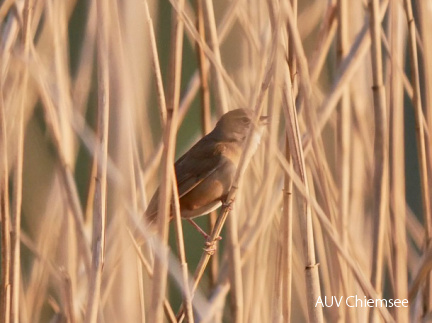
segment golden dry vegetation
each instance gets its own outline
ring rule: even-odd
[[[1,322],[9,322],[225,322],[400,322],[432,320],[432,242],[432,146],[432,6],[430,1],[388,0],[351,1],[209,0],[115,1],[1,0],[0,5],[0,102]],[[242,162],[229,197],[234,200],[233,209],[224,207],[210,218],[217,222],[211,236],[224,236],[214,257],[203,251],[204,239],[185,222],[166,221],[173,185],[173,161],[208,130],[225,111],[242,107],[271,117],[258,151],[248,166]],[[159,184],[164,207],[159,210],[158,235],[147,227],[142,215],[152,195]],[[351,296],[370,299],[408,299],[409,307],[350,307],[344,300]],[[341,306],[324,306],[334,297],[344,297]],[[198,220],[209,231],[208,216]]]

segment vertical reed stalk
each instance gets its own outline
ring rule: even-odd
[[[423,121],[423,108],[421,98],[420,85],[419,66],[417,54],[416,28],[410,1],[406,0],[404,2],[405,12],[408,24],[408,33],[411,74],[414,92],[413,101],[415,116],[418,158],[420,173],[420,178],[422,201],[424,223],[426,236],[425,247],[426,250],[432,247],[432,228],[431,199],[428,175],[427,160],[425,137]],[[425,287],[424,310],[424,315],[432,310],[432,276],[430,275]]]
[[[323,322],[323,317],[322,307],[314,306],[321,295],[318,267],[315,257],[314,239],[310,205],[306,200],[300,200],[299,205],[300,221],[303,234],[303,244],[305,259],[305,270],[307,290],[306,289],[309,320],[316,322]],[[286,126],[286,130],[293,159],[293,165],[295,170],[301,178],[308,192],[306,177],[306,173],[304,155],[300,137],[300,132],[298,124],[297,115],[292,94],[291,73],[287,65],[287,75],[285,76],[284,91],[284,98]],[[296,28],[294,15],[289,3],[286,10],[289,33],[296,53],[299,71],[302,76],[300,80],[300,85],[305,105],[305,109],[312,109],[311,98],[312,93],[308,69],[308,65],[302,47],[301,40]]]
[[[430,19],[431,9],[425,2],[420,1],[416,4],[419,17],[420,32],[420,36],[422,47],[423,58],[422,63],[422,69],[423,79],[422,86],[424,89],[423,95],[424,99],[424,104],[423,104],[427,127],[430,129],[432,124],[432,64],[429,58],[432,57],[432,35],[427,31],[432,30],[432,20]],[[431,147],[432,137],[430,133],[426,137],[426,148],[428,163],[428,174],[432,174],[432,151]],[[430,175],[428,176],[429,182],[429,187],[432,187],[432,179]]]
[[[210,92],[208,82],[208,65],[203,48],[197,42],[196,47],[199,67],[201,103],[201,122],[203,135],[208,134],[211,130],[211,117],[210,96]],[[196,28],[201,38],[201,42],[205,43],[206,39],[205,34],[204,11],[203,4],[203,0],[195,0],[196,8]],[[219,261],[219,257],[217,253],[210,259],[210,266],[209,277],[211,286],[214,285],[217,277]],[[217,211],[211,211],[208,226],[210,231],[212,230],[217,218]]]
[[[348,246],[348,227],[349,215],[350,177],[351,171],[350,164],[351,128],[351,117],[350,86],[348,85],[343,93],[338,107],[337,122],[337,147],[338,151],[336,169],[340,169],[337,176],[339,192],[338,201],[338,217],[339,229],[343,242]],[[337,3],[338,24],[337,33],[337,63],[340,65],[345,58],[349,47],[348,13],[348,6],[349,2],[344,0],[339,0]],[[338,289],[338,295],[343,295],[353,287],[348,285],[347,269],[346,266],[341,266],[341,284]],[[346,313],[353,313],[350,311],[346,311],[346,307],[341,307],[339,313],[341,319],[345,318]],[[354,319],[352,314],[350,320]]]
[[[105,252],[106,220],[107,212],[106,208],[107,198],[107,171],[108,149],[109,114],[110,100],[109,77],[109,47],[108,28],[110,23],[108,6],[109,4],[102,0],[97,2],[97,18],[98,22],[97,39],[98,84],[98,117],[97,121],[98,131],[98,142],[101,148],[96,153],[95,158],[96,162],[96,171],[94,201],[93,218],[92,247],[92,268],[87,301],[87,310],[85,314],[85,322],[89,323],[93,323],[97,321],[101,291],[102,276],[105,258]]]
[[[174,168],[172,170],[173,197],[174,203],[174,220],[175,218],[177,244],[178,252],[181,264],[182,274],[182,282],[183,302],[186,307],[186,317],[188,322],[194,322],[191,293],[190,286],[189,287],[188,269],[185,252],[183,230],[181,220],[180,207]]]
[[[284,290],[283,288],[282,307],[283,319],[287,322],[291,322],[292,286],[292,282],[293,266],[292,264],[293,250],[293,186],[292,179],[285,173],[284,184],[284,211],[282,219],[282,229],[281,231],[283,239],[283,263],[282,267],[284,270],[283,282]],[[285,145],[286,153],[285,151],[286,158],[292,169],[292,160],[289,147],[289,141],[287,137]]]
[[[383,80],[382,51],[381,48],[381,21],[379,13],[379,1],[375,0],[369,1],[369,8],[371,17],[370,22],[373,84],[374,114],[375,119],[374,123],[375,127],[374,158],[373,203],[373,242],[371,282],[379,294],[382,294],[384,248],[384,239],[386,232],[386,228],[388,209],[388,130],[385,91]],[[371,307],[370,317],[372,321],[375,310]]]
[[[145,0],[141,5],[119,0],[105,2],[6,0],[0,6],[0,157],[1,277],[0,314],[2,321],[27,323],[35,321],[178,322],[172,308],[183,302],[178,321],[218,322],[226,319],[235,322],[361,321],[370,318],[386,322],[427,320],[430,315],[432,270],[431,139],[432,11],[427,2],[395,1],[327,1],[231,0],[225,7],[215,0],[170,1]],[[235,214],[224,207],[211,232],[214,239],[228,220],[218,260],[200,252],[200,237],[183,232],[173,165],[176,145],[190,148],[197,137],[212,130],[212,110],[216,118],[234,108],[253,108],[259,116],[263,110],[271,118],[259,147],[245,172],[250,156],[247,146],[227,203],[235,199]],[[346,299],[353,294],[362,298],[408,299],[410,306],[362,308]],[[157,177],[159,181],[159,213],[155,233],[142,218]],[[209,284],[198,290],[208,260],[212,260]],[[344,297],[340,306],[320,306],[325,297]],[[202,256],[193,281],[187,268]]]
[[[170,66],[171,75],[167,97],[167,121],[164,131],[164,141],[162,160],[162,172],[159,199],[159,207],[157,225],[162,244],[165,250],[168,244],[168,226],[171,207],[172,195],[172,166],[174,162],[174,157],[177,127],[178,122],[177,119],[180,96],[180,87],[182,66],[183,42],[183,34],[184,24],[178,12],[173,11],[172,16],[172,22]],[[160,256],[155,259],[151,306],[152,311],[150,312],[149,321],[158,323],[163,321],[163,302],[166,291],[167,277],[167,259],[168,254],[164,251]],[[181,12],[184,6],[184,0],[179,0],[177,4]]]
[[[402,76],[398,66],[403,66],[404,56],[403,54],[405,33],[403,31],[402,10],[398,3],[390,3],[390,15],[391,59],[390,100],[389,104],[391,120],[390,119],[391,131],[391,185],[392,189],[390,203],[391,201],[391,218],[393,237],[392,241],[393,249],[393,260],[394,292],[395,298],[402,299],[408,299],[407,270],[407,238],[405,226],[406,225],[405,184],[405,178],[399,175],[404,172],[405,168],[404,155],[405,155],[404,142],[404,113]],[[397,322],[405,322],[409,321],[409,313],[408,308],[400,307],[402,308],[395,308],[394,317]]]
[[[350,170],[350,134],[351,136],[350,128],[351,120],[349,85],[343,93],[338,108],[338,144],[339,154],[338,165],[340,168],[338,187],[340,188],[339,204],[340,226],[340,231],[345,242],[347,239],[347,227],[349,204],[349,190],[350,184],[349,180]],[[348,45],[348,2],[344,0],[339,0],[337,6],[339,22],[337,30],[338,47],[337,52],[337,58],[339,65],[346,56]]]
[[[209,35],[210,47],[215,57],[216,62],[222,66],[221,56],[219,46],[219,41],[217,31],[216,23],[214,14],[213,1],[211,0],[204,0],[204,10],[205,22],[207,23],[207,27],[209,31]],[[217,68],[213,66],[212,72],[213,71],[215,83],[215,97],[217,110],[220,115],[228,111],[228,99],[226,95],[225,87],[223,79],[221,74]]]
[[[357,69],[361,67],[362,60],[367,53],[371,43],[371,37],[369,33],[369,19],[366,18],[363,26],[346,57],[342,63],[336,79],[328,96],[324,100],[320,108],[321,112],[319,116],[319,122],[316,130],[314,135],[319,136],[333,113],[344,91],[345,87],[355,74]],[[303,145],[306,155],[310,149],[312,139],[316,139],[309,136],[304,141]],[[383,2],[380,7],[380,22],[385,15],[387,2]]]
[[[0,318],[2,322],[10,322],[10,304],[11,300],[10,279],[10,273],[11,259],[10,255],[11,251],[10,241],[9,192],[8,150],[7,135],[5,117],[3,86],[0,90],[0,114],[1,140],[0,142],[2,149],[1,153],[2,157],[1,181],[0,186],[0,208],[1,230],[1,274],[0,313]]]
[[[155,76],[155,81],[156,83],[158,103],[162,124],[165,126],[167,121],[167,111],[165,95],[163,85],[161,72],[160,65],[157,48],[156,40],[154,32],[153,23],[150,14],[147,1],[143,4],[145,5],[145,12],[147,23],[149,30],[148,32],[150,41],[152,56],[152,62],[153,72]]]
[[[321,294],[319,283],[318,265],[315,259],[314,241],[312,223],[311,212],[309,204],[306,200],[299,199],[299,209],[301,228],[303,235],[303,247],[305,262],[306,290],[309,320],[313,322],[322,322],[323,318],[322,307],[316,307],[315,305]],[[291,73],[289,71],[289,67],[287,67],[287,75],[285,76],[284,97],[284,109],[286,121],[286,130],[293,161],[293,166],[296,172],[300,177],[303,185],[305,185],[306,194],[308,194],[307,183],[305,176],[305,169],[303,153],[301,146],[300,136],[296,112],[292,95]]]
[[[28,69],[24,67],[22,75],[22,93],[24,94],[21,99],[21,103],[19,108],[17,148],[17,157],[15,167],[14,185],[12,211],[11,242],[11,262],[12,266],[11,271],[11,322],[19,323],[19,306],[21,273],[21,246],[20,242],[21,234],[21,221],[23,180],[24,138],[24,112],[26,101],[26,96],[28,85]],[[30,55],[30,45],[32,41],[31,25],[31,21],[33,6],[33,0],[26,0],[24,5],[23,18],[23,35],[22,39],[23,55],[28,62]]]

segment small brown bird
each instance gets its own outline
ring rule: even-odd
[[[182,218],[187,219],[206,237],[208,236],[190,219],[207,214],[221,206],[225,200],[233,182],[236,171],[250,126],[253,125],[253,111],[248,109],[236,109],[223,115],[217,123],[214,129],[200,140],[181,157],[175,162],[175,171],[179,196],[180,209]],[[146,211],[147,221],[151,223],[155,221],[158,213],[158,189],[153,196]],[[266,124],[267,117],[260,117],[254,136],[255,151],[260,141],[262,125]],[[171,215],[170,220],[174,217]]]

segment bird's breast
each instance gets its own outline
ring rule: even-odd
[[[232,143],[228,142],[229,143],[223,143],[222,156],[229,161],[236,167],[238,166],[242,151],[242,147],[240,144],[236,143]]]
[[[238,166],[243,149],[243,145],[235,142],[233,143],[224,143],[223,156],[231,161],[236,167]],[[262,129],[258,129],[253,132],[251,146],[246,157],[246,163],[248,163],[250,159],[255,153],[260,143],[262,135]]]
[[[232,184],[236,169],[235,165],[227,158],[223,157],[221,163],[223,164],[217,170],[206,178],[189,192],[180,199],[180,204],[183,217],[192,217],[188,214],[195,216],[208,213],[205,207],[214,208],[213,203],[216,201],[221,201],[228,192]],[[194,211],[197,210],[203,210],[203,213],[197,215]]]

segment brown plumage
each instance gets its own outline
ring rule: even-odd
[[[179,195],[181,217],[188,219],[207,214],[221,206],[226,197],[232,184],[242,151],[244,143],[253,119],[253,110],[237,109],[223,115],[211,132],[200,140],[181,157],[175,162],[175,170]],[[146,211],[147,220],[151,223],[155,220],[158,212],[158,190],[156,190]],[[267,117],[260,117],[260,124],[264,123]]]

